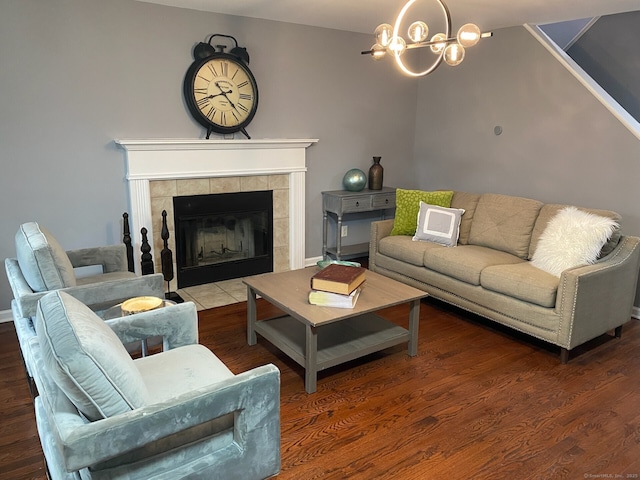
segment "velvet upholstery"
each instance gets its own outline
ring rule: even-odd
[[[11,306],[13,318],[30,386],[33,385],[33,369],[32,340],[36,335],[34,322],[38,300],[50,291],[41,289],[53,286],[52,290],[64,291],[87,305],[94,311],[99,312],[134,296],[149,296],[164,297],[164,280],[162,274],[147,275],[140,277],[127,270],[126,248],[124,244],[77,249],[64,252],[53,236],[48,230],[34,222],[29,222],[20,226],[15,236],[16,258],[5,258],[5,270],[14,298]],[[75,268],[99,266],[102,272],[83,277],[75,274]]]
[[[57,241],[46,229],[42,228],[35,222],[28,222],[20,226],[15,236],[15,245],[18,262],[26,280],[31,288],[36,292],[40,292],[74,286],[76,282],[72,264],[64,250]]]
[[[280,417],[279,402],[280,378],[278,369],[272,365],[266,365],[235,375],[207,348],[197,343],[197,314],[194,304],[186,303],[104,322],[125,343],[135,339],[161,335],[165,337],[163,352],[132,361],[149,395],[143,405],[98,421],[88,421],[51,376],[51,364],[42,357],[43,348],[34,349],[35,366],[42,371],[36,376],[39,394],[35,401],[37,427],[52,480],[152,479],[262,479],[277,474],[280,467]],[[98,320],[88,315],[73,297],[60,293],[50,293],[57,297],[50,302],[48,296],[41,302],[42,318],[52,315],[67,315],[74,330],[86,323],[95,324]],[[67,340],[52,337],[49,341],[65,344]]]
[[[92,421],[129,411],[148,403],[149,395],[139,372],[135,367],[129,354],[115,333],[90,309],[64,292],[54,291],[44,297],[40,300],[36,317],[36,330],[44,363],[48,373],[82,414]]]

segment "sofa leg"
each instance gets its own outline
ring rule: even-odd
[[[614,331],[614,336],[617,338],[621,338],[622,332],[622,325],[617,327],[616,327]]]
[[[560,355],[560,360],[562,364],[567,364],[569,357],[569,350],[568,350],[565,348],[561,348]]]

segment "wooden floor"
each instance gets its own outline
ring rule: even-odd
[[[235,373],[266,363],[274,363],[281,371],[281,438],[282,468],[279,479],[512,479],[640,478],[640,321],[632,320],[624,327],[621,339],[600,338],[573,355],[567,365],[560,364],[558,350],[428,299],[422,303],[418,357],[408,358],[405,348],[399,346],[320,373],[317,394],[305,394],[302,369],[261,338],[252,348],[246,344],[246,303],[200,312],[200,341],[214,351]],[[0,479],[45,479],[32,405],[22,370],[13,323],[0,324],[0,417]],[[403,306],[382,311],[384,317],[407,327],[408,308]],[[259,318],[274,314],[274,309],[260,299],[258,306]]]

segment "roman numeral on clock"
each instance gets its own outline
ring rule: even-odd
[[[209,98],[205,98],[202,98],[196,101],[197,105],[201,110],[209,104]]]
[[[219,75],[215,67],[212,63],[208,63],[207,66],[213,75],[215,77],[219,76]]]

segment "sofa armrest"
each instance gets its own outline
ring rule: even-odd
[[[149,275],[101,282],[59,289],[69,294],[94,310],[107,308],[135,296],[153,296],[164,298],[164,279],[161,273]],[[30,318],[35,316],[38,300],[50,292],[33,292],[29,287],[27,291],[22,290],[21,295],[17,297],[14,289],[14,296],[20,312],[23,317]]]
[[[191,301],[180,304],[172,305],[150,311],[117,318],[105,321],[125,345],[129,343],[138,342],[147,338],[155,336],[163,336],[163,350],[167,350],[179,347],[198,343],[198,320],[196,307]]]
[[[620,326],[629,321],[635,298],[640,266],[640,238],[631,236],[623,236],[614,250],[608,255],[592,265],[578,267],[564,271],[561,275],[559,284],[555,311],[561,316],[558,344],[565,348],[570,349]]]
[[[66,253],[73,267],[75,268],[98,265],[102,265],[103,273],[120,272],[126,272],[128,268],[126,253],[126,246],[122,244],[90,248],[85,248],[66,251]]]
[[[393,228],[394,223],[394,219],[385,219],[387,220],[376,221],[371,223],[369,250],[369,262],[368,266],[371,271],[376,271],[376,265],[375,261],[379,242],[382,238],[389,236]]]
[[[170,401],[147,406],[99,421],[86,423],[61,391],[55,390],[40,397],[66,470],[72,472],[113,458],[172,435],[177,435],[192,428],[228,414],[235,414],[233,442],[223,448],[241,452],[267,449],[279,458],[280,438],[280,372],[273,364],[261,366],[214,384],[183,394]],[[48,398],[50,393],[57,394],[55,399]]]

